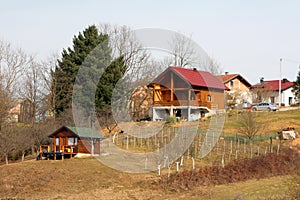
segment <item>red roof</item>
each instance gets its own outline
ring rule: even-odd
[[[242,82],[248,87],[251,87],[251,84],[244,78],[239,74],[229,74],[225,75],[220,75],[218,76],[223,82],[225,84],[232,80],[236,78],[240,80]]]
[[[270,80],[268,81],[263,81],[263,83],[260,83],[252,86],[252,88],[264,88],[266,90],[272,90],[279,91],[279,80]],[[281,90],[285,90],[288,89],[294,85],[294,82],[290,82],[287,80],[281,80]]]
[[[240,75],[238,74],[230,74],[226,75],[221,75],[219,76],[223,82],[224,83],[226,83],[231,80]]]
[[[225,89],[225,85],[216,77],[211,74],[211,73],[204,71],[197,70],[184,68],[176,67],[170,67],[170,68],[183,78],[188,81],[191,85],[204,87],[220,89]]]

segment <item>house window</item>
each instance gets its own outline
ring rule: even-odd
[[[210,102],[211,102],[211,96],[209,94],[207,97],[207,101]]]
[[[270,97],[271,103],[275,103],[275,97]]]
[[[234,83],[232,79],[230,82],[230,87],[233,87],[234,85]]]
[[[68,145],[77,145],[77,138],[76,138],[70,137],[72,138],[68,138]]]
[[[290,106],[293,102],[293,98],[291,97],[289,97],[289,104]]]

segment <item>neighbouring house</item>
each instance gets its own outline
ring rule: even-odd
[[[148,87],[147,85],[142,85],[144,86],[138,86],[132,93],[129,105],[131,116],[134,121],[147,120],[150,118],[151,109],[152,101],[152,92]]]
[[[275,103],[279,104],[283,106],[289,106],[296,103],[297,99],[295,95],[292,91],[294,83],[284,78],[283,80],[265,80],[261,77],[260,83],[256,84],[251,87],[251,89],[257,100],[259,102],[263,101]]]
[[[251,86],[251,85],[242,75],[238,74],[230,74],[227,72],[224,73],[226,74],[218,76],[222,81],[228,89],[226,91],[227,107],[232,109],[235,108],[240,108],[247,107],[252,103]]]
[[[225,101],[224,94],[225,86],[219,79],[208,72],[204,71],[200,71],[195,68],[191,69],[176,67],[169,67],[151,82],[149,86],[153,91],[153,98],[152,117],[154,121],[159,120],[166,120],[171,116],[179,118],[183,120],[191,121],[200,119],[202,115],[212,110],[225,110]]]
[[[53,152],[59,152],[63,153],[63,155],[71,158],[77,154],[92,154],[92,155],[96,154],[100,155],[100,148],[101,142],[105,137],[94,130],[90,128],[86,127],[85,127],[62,126],[62,127],[58,129],[48,136],[49,137],[53,139],[53,144],[52,148]]]
[[[32,113],[32,105],[30,101],[27,99],[15,98],[11,100],[11,108],[8,113],[7,120],[8,122],[19,123],[28,123],[32,122],[33,118]]]

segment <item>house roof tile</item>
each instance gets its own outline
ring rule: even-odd
[[[226,83],[231,80],[237,77],[238,76],[240,75],[238,74],[230,74],[226,75],[221,75],[217,77],[220,77],[224,84],[225,83]]]
[[[263,81],[263,83],[260,83],[252,86],[252,88],[264,88],[266,90],[272,90],[279,91],[279,80],[269,80],[267,81]],[[291,82],[287,80],[281,80],[281,90],[283,91],[290,88],[294,85],[294,82]]]
[[[218,76],[223,82],[225,84],[234,79],[237,78],[244,83],[247,87],[251,87],[251,84],[244,78],[239,74],[228,74],[226,75],[222,75]]]
[[[184,68],[176,67],[170,67],[170,68],[183,78],[188,81],[191,85],[196,86],[206,87],[211,88],[222,89],[226,89],[224,84],[216,77],[211,74],[211,73],[204,71],[197,70]]]

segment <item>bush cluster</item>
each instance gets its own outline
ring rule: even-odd
[[[298,153],[292,150],[286,150],[278,155],[271,153],[264,156],[256,157],[252,159],[244,159],[236,160],[223,167],[221,166],[211,166],[203,167],[198,170],[194,170],[188,171],[188,170],[167,176],[162,176],[159,183],[163,188],[179,191],[188,190],[196,186],[202,186],[217,185],[249,180],[250,179],[259,179],[282,175],[285,175],[300,172],[300,157]]]

